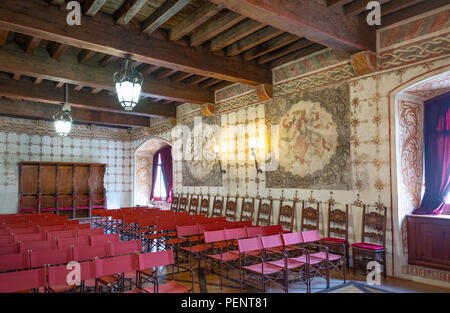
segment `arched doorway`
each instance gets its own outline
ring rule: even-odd
[[[153,157],[156,152],[167,145],[171,145],[171,143],[164,139],[156,137],[147,140],[137,148],[134,154],[134,161],[135,166],[134,171],[134,205],[145,206],[150,204],[150,197],[152,185]]]

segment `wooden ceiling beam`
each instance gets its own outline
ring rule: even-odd
[[[410,7],[419,3],[423,2],[425,0],[396,0],[383,4],[381,7],[381,15],[382,17],[396,12],[406,8]]]
[[[187,5],[192,0],[167,0],[146,19],[142,24],[142,32],[149,34],[153,32],[165,23]]]
[[[99,64],[101,67],[105,67],[115,62],[119,58],[116,56],[110,55],[105,55],[99,62]]]
[[[83,13],[88,16],[93,16],[98,13],[107,0],[85,0],[84,4],[83,5]]]
[[[56,84],[56,88],[62,88],[63,87],[65,83],[63,82],[57,82]]]
[[[101,88],[92,88],[91,93],[95,95],[100,93],[103,89]]]
[[[307,47],[303,49],[296,51],[270,62],[270,68],[274,68],[287,63],[293,61],[311,54],[325,49],[327,48],[323,46],[318,44],[314,44],[312,45]]]
[[[209,0],[212,2],[255,20],[300,37],[304,37],[310,40],[337,50],[352,53],[364,50],[375,51],[375,29],[370,27],[365,21],[340,14],[334,10],[327,9],[325,2],[318,1],[290,0],[292,1],[278,0]]]
[[[71,110],[70,114],[74,122],[93,123],[93,124],[104,125],[130,127],[148,127],[150,118],[143,116],[135,116],[110,112],[89,110],[73,107]],[[44,103],[39,103],[28,101],[20,101],[2,98],[4,99],[0,99],[0,114],[9,116],[22,117],[47,120],[52,121],[54,114],[61,110],[61,105]]]
[[[146,65],[144,66],[140,66],[137,70],[145,77],[151,74],[159,69],[160,69],[160,67],[152,65]]]
[[[55,41],[79,48],[86,49],[123,58],[129,53],[134,60],[144,63],[224,80],[243,83],[251,85],[268,84],[272,83],[271,71],[266,67],[236,59],[213,55],[208,48],[200,46],[195,48],[187,47],[165,39],[161,36],[142,36],[140,30],[115,24],[112,17],[100,12],[94,17],[84,17],[82,27],[74,27],[66,24],[66,12],[61,10],[54,6],[47,6],[39,0],[29,0],[25,2],[13,0],[1,0],[0,5],[0,28],[21,33],[51,41]]]
[[[193,33],[190,38],[190,46],[198,46],[225,31],[240,22],[244,20],[246,17],[231,11],[228,11],[223,15],[213,21],[204,27],[202,27]]]
[[[180,82],[194,75],[192,73],[178,72],[174,74],[170,77],[170,79],[171,81],[176,82]]]
[[[53,59],[58,60],[62,57],[69,47],[67,44],[52,42],[48,44],[48,50],[50,55]]]
[[[327,0],[327,6],[328,8],[332,8],[341,7],[350,2],[354,0]]]
[[[38,85],[42,82],[42,78],[35,78],[34,80],[34,84],[37,85]]]
[[[35,37],[19,34],[15,34],[14,39],[17,44],[23,48],[26,53],[33,54],[35,51],[39,46],[41,42],[41,39]]]
[[[288,54],[305,48],[314,44],[314,43],[308,40],[308,39],[303,38],[299,40],[284,47],[270,53],[266,54],[263,55],[258,58],[257,57],[257,62],[261,64],[269,62]]]
[[[221,89],[231,86],[234,83],[230,82],[228,82],[224,81],[220,83],[209,88],[210,90],[214,92]]]
[[[185,18],[177,24],[170,30],[169,35],[170,40],[175,41],[180,39],[194,30],[199,26],[204,23],[210,18],[217,14],[222,8],[222,7],[215,4],[209,2],[205,2],[200,8],[196,10],[190,15]]]
[[[90,66],[62,60],[58,61],[41,55],[30,55],[18,50],[5,49],[0,49],[0,71],[11,73],[19,73],[26,76],[35,77],[41,77],[48,80],[59,81],[76,85],[82,85],[87,87],[102,88],[108,90],[115,90],[114,84],[112,78],[115,72],[114,69]],[[147,77],[144,81],[141,93],[156,96],[161,98],[194,103],[199,103],[212,102],[214,98],[213,94],[200,88],[194,87],[186,88],[185,84],[180,84],[164,80],[160,81]]]
[[[65,0],[46,0],[49,5],[55,5],[60,6],[64,4]]]
[[[76,85],[78,86],[74,86],[74,90],[77,91],[79,91],[83,89],[85,87],[81,85]]]
[[[262,29],[234,43],[226,48],[226,52],[227,56],[234,56],[246,51],[263,43],[284,33],[284,31],[279,30],[270,26],[267,26]]]
[[[286,33],[283,34],[264,43],[251,49],[252,50],[246,51],[243,55],[244,59],[248,61],[256,58],[262,55],[266,54],[283,47],[298,40],[299,39],[297,36]]]
[[[79,53],[77,57],[78,59],[78,63],[83,64],[84,64],[96,54],[96,52],[94,51],[84,49]]]
[[[208,88],[217,84],[221,82],[222,81],[215,79],[211,78],[209,79],[208,79],[204,81],[199,84],[199,87],[204,88]]]
[[[345,15],[355,16],[367,11],[367,4],[372,0],[354,0],[344,6],[344,11]],[[378,0],[378,1],[380,5],[389,1],[391,0]]]
[[[161,69],[156,73],[154,74],[154,78],[159,80],[164,79],[166,79],[173,74],[177,72],[176,70],[170,69]]]
[[[129,23],[139,11],[148,1],[149,0],[126,0],[114,15],[115,17],[116,23],[120,25],[125,25]]]
[[[125,114],[147,116],[152,116],[175,117],[176,113],[175,109],[170,107],[161,105],[145,99],[141,98],[138,104],[133,111],[125,111],[118,102],[117,97],[97,94],[93,94],[87,89],[82,90],[76,86],[73,90],[69,89],[68,102],[73,106],[91,110],[115,112]],[[6,75],[0,75],[0,96],[17,99],[23,99],[31,101],[58,104],[64,103],[65,93],[64,89],[56,89],[53,82],[43,80],[39,86],[35,85],[32,81],[24,79],[17,81],[12,80]]]
[[[17,73],[14,73],[12,77],[14,80],[19,81],[21,79],[21,75]]]
[[[218,51],[251,34],[265,27],[265,25],[259,22],[252,20],[247,20],[239,24],[224,32],[211,40],[211,51]]]
[[[192,85],[196,85],[208,79],[208,77],[198,76],[200,75],[195,75],[191,77],[186,79],[184,82],[186,84],[192,86]]]
[[[0,47],[3,47],[5,44],[7,40],[9,31],[1,29],[0,30]]]

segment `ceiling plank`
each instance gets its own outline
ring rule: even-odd
[[[137,69],[141,74],[145,77],[151,74],[159,69],[160,67],[152,65],[144,65],[146,66],[141,66],[141,67]]]
[[[111,64],[117,60],[118,60],[118,56],[106,55],[99,61],[99,64],[101,67],[105,67]]]
[[[193,33],[190,38],[190,46],[198,46],[223,32],[240,22],[244,20],[246,17],[231,11],[228,11],[223,15],[213,21],[204,27],[202,27],[198,30]]]
[[[275,51],[261,56],[257,59],[257,62],[261,64],[269,62],[288,54],[307,47],[312,45],[315,44],[307,39],[303,38],[299,40]]]
[[[252,60],[260,56],[285,46],[299,39],[297,36],[286,33],[281,35],[258,46],[253,48],[250,50],[244,53],[243,58],[248,61]]]
[[[270,68],[274,68],[287,63],[293,61],[311,54],[325,49],[327,48],[323,46],[318,44],[314,44],[305,48],[291,53],[275,60],[270,63]]]
[[[327,9],[326,4],[321,1],[313,1],[293,0],[289,1],[279,0],[210,0],[210,1],[253,19],[279,29],[298,36],[307,38],[310,40],[337,50],[352,53],[364,50],[375,51],[375,33],[373,28],[370,28],[368,24],[356,17],[352,18],[339,13],[334,10]]]
[[[355,0],[351,2],[344,6],[344,12],[346,15],[355,16],[364,12],[367,11],[367,4],[372,0]],[[389,1],[391,0],[377,0],[380,5]]]
[[[62,88],[63,87],[65,83],[63,82],[57,82],[56,84],[56,88]]]
[[[159,80],[164,79],[166,79],[177,71],[172,69],[161,69],[156,73],[154,74],[154,78]]]
[[[65,0],[47,0],[47,3],[51,5],[55,5],[59,6],[64,4]]]
[[[80,64],[84,64],[96,54],[96,52],[94,51],[84,49],[79,53],[77,57]]]
[[[217,84],[221,82],[222,81],[215,79],[211,78],[207,80],[206,80],[199,84],[199,87],[204,88],[208,88]]]
[[[142,27],[142,32],[149,34],[153,32],[166,22],[176,14],[192,0],[167,0],[157,9],[143,22]]]
[[[5,44],[7,40],[9,31],[1,29],[0,30],[0,47],[3,47]]]
[[[68,103],[73,106],[91,110],[115,112],[126,114],[148,116],[154,116],[175,117],[176,113],[173,108],[161,105],[148,100],[141,98],[138,104],[133,111],[125,111],[118,102],[117,97],[104,95],[95,95],[86,89],[76,91],[78,86],[73,89],[69,89]],[[11,79],[6,75],[0,75],[0,96],[17,99],[21,99],[38,102],[42,102],[56,104],[60,104],[64,102],[65,97],[65,93],[64,89],[55,89],[53,82],[43,80],[39,86],[35,85],[32,81],[26,80],[15,81]]]
[[[262,29],[234,43],[226,48],[226,52],[227,56],[234,56],[239,54],[261,44],[284,33],[284,31],[279,30],[270,26],[267,26]]]
[[[125,25],[129,23],[139,11],[148,1],[149,0],[126,0],[114,15],[116,20],[116,23],[120,25]]]
[[[92,88],[91,93],[95,95],[100,93],[103,89],[101,88]]]
[[[40,42],[41,44],[41,39],[34,37],[30,37],[27,43],[26,48],[26,52],[30,54],[34,53],[34,52],[38,46],[39,48]]]
[[[38,85],[42,82],[42,78],[35,78],[34,80],[34,84]]]
[[[327,0],[327,7],[330,8],[342,7],[344,5],[354,0]]]
[[[381,7],[381,16],[385,16],[393,13],[400,10],[407,8],[424,1],[425,0],[395,0],[397,1],[393,1],[383,4]]]
[[[259,22],[252,20],[247,20],[226,31],[211,40],[211,51],[216,51],[220,50],[249,35],[265,27],[265,25]]]
[[[136,61],[209,77],[252,85],[258,85],[262,83],[272,84],[271,71],[266,67],[231,58],[214,55],[206,48],[201,46],[193,48],[183,46],[157,36],[143,36],[139,30],[114,24],[113,18],[100,12],[94,17],[83,17],[83,27],[73,27],[66,24],[66,13],[53,6],[49,7],[40,1],[36,0],[29,0],[25,2],[12,0],[1,0],[0,5],[0,28],[25,34],[51,41],[61,42],[78,48],[90,50],[123,58],[129,54]]]
[[[208,79],[208,77],[198,76],[200,75],[195,75],[185,80],[184,83],[191,86],[194,85],[196,85]]]
[[[0,71],[11,73],[19,73],[26,76],[35,77],[41,77],[48,80],[59,81],[76,85],[82,85],[87,87],[102,88],[108,90],[115,90],[114,84],[112,78],[115,71],[109,68],[104,68],[80,64],[62,60],[58,61],[41,55],[30,55],[18,50],[5,49],[0,49]],[[161,98],[200,104],[207,102],[212,102],[214,97],[211,93],[200,88],[192,87],[186,88],[185,84],[179,84],[163,80],[161,81],[147,77],[144,81],[142,89],[142,93]]]
[[[86,0],[83,5],[83,12],[84,14],[89,16],[93,16],[98,13],[107,0]]]
[[[59,60],[67,50],[70,47],[66,44],[60,43],[55,43],[51,42],[53,43],[49,43],[48,48],[49,53],[52,58],[56,60]]]
[[[75,92],[76,91],[79,91],[83,89],[85,87],[81,85],[78,85],[74,87]]]
[[[74,107],[71,110],[70,114],[74,122],[80,122],[97,124],[102,125],[120,126],[129,127],[148,127],[149,125],[150,117],[138,116],[101,111],[97,111],[82,109]],[[28,101],[18,101],[4,98],[0,100],[0,114],[4,115],[48,120],[52,120],[55,113],[61,110],[61,105],[44,103],[39,103]]]
[[[230,86],[234,83],[230,82],[227,82],[226,81],[222,82],[209,88],[211,90],[215,92],[216,91]]]
[[[13,77],[14,80],[19,81],[21,77],[21,75],[16,73],[14,73],[12,77]]]
[[[222,8],[222,7],[212,3],[207,2],[203,5],[193,13],[185,18],[179,23],[174,26],[170,31],[169,36],[170,40],[174,41],[178,40],[189,33],[194,30],[199,26],[204,23],[210,18],[217,14]]]
[[[180,82],[194,75],[192,73],[178,72],[176,73],[170,77],[170,80],[174,82]]]

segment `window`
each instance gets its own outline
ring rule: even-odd
[[[158,156],[158,164],[156,181],[154,189],[154,198],[157,199],[165,200],[166,196],[166,192],[162,170],[161,156],[159,154]]]

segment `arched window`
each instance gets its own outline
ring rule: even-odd
[[[157,175],[155,183],[154,192],[154,197],[157,199],[165,200],[166,198],[166,190],[164,182],[164,176],[162,170],[161,154],[158,154],[158,160],[156,174]]]

